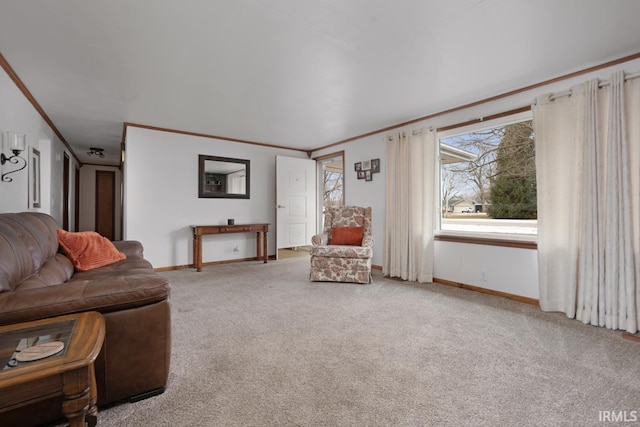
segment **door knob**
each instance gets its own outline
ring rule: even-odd
[[[285,206],[283,205],[278,204],[277,207],[278,208],[285,208]]]

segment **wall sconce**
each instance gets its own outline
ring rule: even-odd
[[[2,152],[0,155],[0,163],[3,167],[6,163],[19,164],[21,159],[24,163],[20,168],[11,171],[2,173],[0,180],[3,182],[11,182],[13,181],[12,177],[7,176],[12,173],[17,172],[25,168],[27,164],[27,160],[19,155],[25,148],[26,135],[20,133],[5,131],[3,134],[3,145],[4,143],[3,152],[6,148],[14,154],[8,157]]]
[[[86,152],[89,156],[94,155],[99,156],[97,157],[103,158],[105,157],[104,150],[103,148],[91,147],[90,146],[90,151]]]

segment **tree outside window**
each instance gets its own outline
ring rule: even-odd
[[[442,226],[443,230],[477,231],[536,234],[537,205],[535,165],[535,139],[531,119],[440,138]],[[506,221],[499,220],[509,220],[509,226],[505,227]]]

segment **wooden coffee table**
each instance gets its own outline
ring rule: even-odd
[[[71,427],[90,425],[95,425],[97,421],[97,390],[95,381],[94,362],[102,346],[105,333],[104,319],[98,312],[86,312],[41,320],[10,325],[0,327],[0,413],[43,400],[63,395],[63,413],[67,418]],[[42,359],[28,362],[15,362],[16,347],[59,340],[64,343],[64,349],[58,353]]]

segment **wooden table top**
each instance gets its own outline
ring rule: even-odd
[[[105,334],[105,326],[103,316],[97,312],[86,312],[35,321],[14,324],[0,327],[0,355],[15,351],[16,339],[54,333],[67,334],[65,348],[59,353],[46,358],[30,362],[19,362],[17,367],[8,368],[0,367],[0,390],[17,385],[45,378],[85,366],[94,362],[101,349]]]

